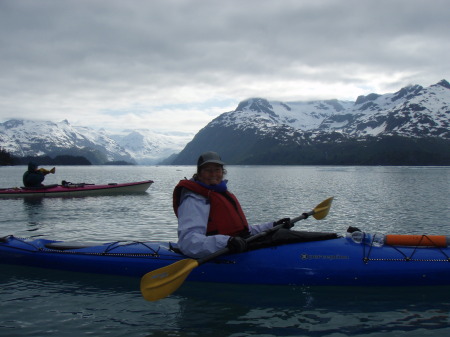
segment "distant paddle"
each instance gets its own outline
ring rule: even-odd
[[[193,269],[204,263],[224,254],[229,253],[229,248],[226,247],[201,259],[184,259],[164,267],[152,271],[147,273],[141,278],[140,287],[141,292],[144,298],[149,301],[155,301],[167,297],[179,288]],[[320,220],[326,217],[330,209],[333,197],[323,201],[319,204],[311,211],[303,214],[291,220],[291,225],[312,215],[315,219]],[[259,233],[246,239],[247,242],[253,241],[283,227],[283,223],[268,230]]]
[[[51,170],[46,170],[48,169],[42,168],[41,168],[37,170],[43,173],[45,174],[43,175],[46,175],[50,173],[54,174],[56,170],[54,166]]]

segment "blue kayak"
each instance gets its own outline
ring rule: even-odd
[[[187,277],[187,281],[216,282],[242,284],[265,284],[311,286],[407,286],[450,285],[450,250],[447,246],[446,236],[402,236],[418,240],[384,240],[380,242],[374,235],[358,232],[358,237],[354,234],[325,240],[291,243],[252,250],[244,253],[222,255],[195,268]],[[4,264],[13,264],[88,273],[98,273],[141,277],[151,271],[170,265],[187,257],[179,253],[168,242],[127,242],[123,241],[100,244],[92,244],[73,242],[65,242],[43,239],[24,239],[11,236],[0,237],[0,262]]]

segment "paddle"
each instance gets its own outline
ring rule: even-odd
[[[56,169],[55,168],[54,166],[51,170],[46,170],[48,169],[42,168],[41,168],[37,170],[45,174],[46,175],[50,173],[54,174]]]
[[[203,258],[197,259],[184,259],[167,266],[157,269],[147,273],[141,278],[140,287],[141,292],[144,298],[149,301],[156,301],[168,296],[178,289],[193,269],[204,263],[224,254],[229,253],[229,248],[226,247],[218,251]],[[315,219],[320,220],[326,217],[330,209],[333,197],[323,201],[319,204],[311,211],[290,220],[291,224],[308,217],[312,215]],[[246,239],[247,242],[253,241],[259,238],[267,235],[283,227],[283,223],[268,230],[259,233]]]

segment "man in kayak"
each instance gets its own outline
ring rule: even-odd
[[[50,169],[52,170],[47,170],[43,168],[39,169],[37,164],[33,162],[29,162],[28,166],[28,170],[24,173],[23,178],[23,183],[25,187],[36,187],[43,186],[42,182],[44,181],[46,175],[50,173],[55,173],[55,168]]]
[[[227,190],[227,180],[222,180],[225,174],[224,163],[218,154],[212,151],[203,153],[198,159],[197,171],[190,180],[181,180],[175,188],[173,195],[173,207],[178,219],[178,247],[183,254],[196,258],[200,258],[213,253],[223,248],[228,247],[231,253],[239,253],[248,250],[245,238],[266,230],[282,223],[284,228],[291,228],[290,219],[286,218],[274,222],[270,222],[258,225],[249,225],[236,196]]]

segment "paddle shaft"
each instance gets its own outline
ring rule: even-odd
[[[200,265],[213,259],[221,255],[223,255],[229,253],[230,249],[227,247],[224,248],[219,250],[203,258],[197,259],[198,265]],[[261,232],[250,237],[244,240],[247,242],[247,243],[268,235],[269,234],[273,232],[278,230],[284,226],[284,224],[279,224],[267,230]],[[306,218],[310,215],[314,215],[314,210],[309,212],[301,215],[290,220],[290,223],[293,224],[301,220]]]

